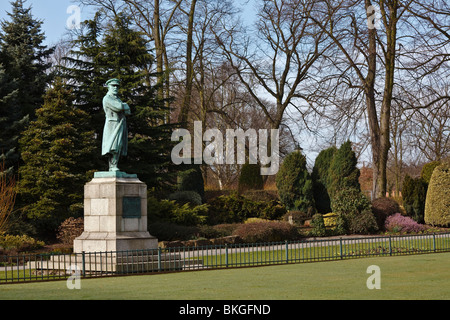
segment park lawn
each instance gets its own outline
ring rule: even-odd
[[[247,268],[239,268],[147,275],[118,277],[95,279],[81,279],[81,290],[68,290],[65,280],[61,281],[0,285],[0,299],[29,300],[68,300],[72,299],[95,300],[126,300],[130,299],[181,300],[261,300],[340,299],[450,299],[450,253],[439,253],[408,256],[380,257],[324,262],[307,263]],[[368,289],[366,283],[369,276],[366,269],[372,265],[379,266],[381,273],[381,289]]]

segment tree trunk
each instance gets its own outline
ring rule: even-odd
[[[190,108],[191,98],[193,83],[193,63],[192,59],[193,43],[193,33],[194,21],[195,9],[197,0],[192,0],[188,18],[188,28],[186,48],[186,84],[185,93],[181,110],[179,117],[179,123],[186,123],[188,119],[188,113]]]
[[[158,79],[158,99],[164,99],[164,89],[162,84],[163,80],[163,71],[164,71],[163,67],[164,63],[163,61],[164,57],[163,44],[161,39],[160,26],[160,0],[155,0],[154,5],[153,30],[152,30],[155,48]]]

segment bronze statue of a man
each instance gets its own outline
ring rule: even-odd
[[[118,164],[120,156],[127,156],[128,138],[128,133],[126,121],[126,116],[131,114],[129,106],[118,98],[118,91],[120,83],[120,80],[116,79],[111,79],[106,82],[108,89],[108,91],[103,100],[103,108],[106,116],[102,142],[102,154],[103,156],[107,155],[109,160],[109,171],[119,171]]]

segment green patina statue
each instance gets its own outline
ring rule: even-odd
[[[109,162],[109,171],[119,171],[118,164],[120,156],[126,156],[128,147],[128,133],[126,121],[126,116],[131,114],[129,106],[118,98],[118,91],[120,83],[120,80],[116,79],[111,79],[106,82],[109,90],[103,99],[103,107],[106,118],[103,134],[102,147],[102,156],[108,156]]]

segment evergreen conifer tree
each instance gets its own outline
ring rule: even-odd
[[[17,89],[14,81],[9,78],[1,63],[0,66],[0,126],[1,130],[0,135],[0,162],[8,174],[14,174],[13,166],[19,162],[19,153],[17,152],[18,138],[21,130],[27,121],[27,117],[21,118],[21,113],[16,103],[18,94],[18,89]]]
[[[357,157],[352,149],[351,142],[347,141],[338,149],[334,155],[329,168],[327,188],[332,203],[334,197],[338,191],[345,189],[354,189],[361,191],[359,180],[360,172],[357,166]]]
[[[331,202],[329,194],[327,189],[329,180],[328,176],[329,170],[333,157],[337,150],[334,146],[321,151],[316,158],[315,162],[311,176],[313,183],[314,201],[315,199],[316,208],[319,213],[325,214],[331,212]]]
[[[41,29],[42,22],[34,19],[31,13],[31,8],[25,8],[25,0],[17,0],[12,3],[12,11],[8,14],[10,21],[0,21],[1,30],[0,35],[0,63],[3,67],[4,75],[2,81],[8,84],[0,88],[0,120],[2,124],[2,129],[0,133],[0,153],[11,171],[12,164],[17,171],[19,160],[18,139],[21,131],[26,127],[28,119],[32,120],[35,116],[35,109],[42,105],[46,86],[51,80],[52,76],[46,72],[50,65],[47,61],[54,49],[43,45],[45,37]]]
[[[315,207],[313,195],[312,181],[309,173],[306,167],[306,157],[299,151],[294,151],[285,158],[276,177],[276,183],[281,202],[285,205],[288,210],[296,210],[301,211],[311,216],[315,213]]]
[[[36,111],[37,116],[36,120],[32,121],[20,140],[21,152],[24,163],[20,168],[19,195],[21,200],[22,210],[40,238],[47,239],[55,234],[56,229],[66,218],[82,216],[83,185],[93,176],[90,171],[94,148],[93,141],[93,131],[89,128],[88,115],[83,111],[73,106],[74,97],[69,89],[64,87],[63,82],[58,79],[45,95],[45,101],[42,107]]]
[[[75,106],[88,113],[90,117],[90,127],[95,131],[97,148],[100,150],[101,146],[101,138],[104,122],[104,116],[102,106],[102,100],[105,94],[103,88],[109,76],[105,65],[103,64],[105,60],[101,45],[101,36],[103,31],[100,25],[101,14],[97,12],[92,20],[87,20],[82,23],[82,31],[75,40],[71,42],[72,49],[70,55],[63,58],[69,67],[63,66],[59,67],[59,75],[66,80],[67,84],[71,89],[76,98]]]

